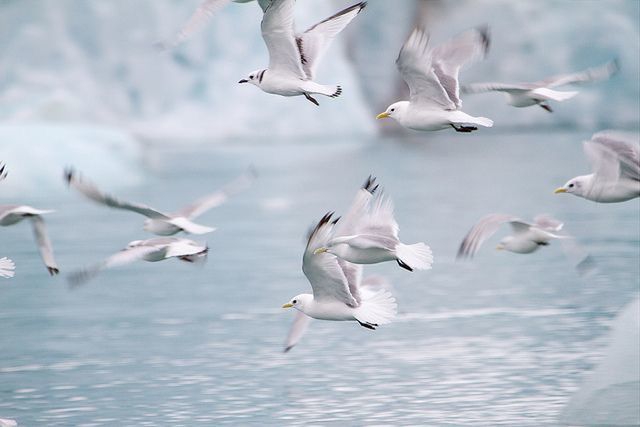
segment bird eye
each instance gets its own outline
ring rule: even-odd
[[[573,188],[574,186],[574,184],[572,183],[571,184],[570,183],[568,187],[570,188]]]
[[[294,299],[292,302],[294,303],[292,304],[296,304],[297,302],[298,301]]]
[[[255,77],[252,75],[250,75],[249,78],[252,79]]]
[[[389,111],[393,112],[396,110],[393,108]]]

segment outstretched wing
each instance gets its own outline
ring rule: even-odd
[[[261,26],[263,38],[269,52],[269,70],[275,72],[285,74],[289,74],[296,78],[306,79],[307,77],[302,67],[299,49],[296,43],[294,28],[294,12],[295,0],[273,0],[266,10],[264,14]]]
[[[65,178],[69,186],[74,188],[88,198],[102,204],[113,208],[127,210],[136,212],[150,218],[159,219],[170,219],[170,217],[146,205],[132,203],[120,200],[108,194],[101,192],[95,185],[88,181],[83,180],[81,176],[71,169],[65,170]]]
[[[619,64],[617,60],[613,60],[601,66],[590,68],[575,73],[558,75],[554,76],[548,78],[534,83],[537,87],[546,87],[551,88],[564,85],[604,80],[609,78],[619,71]]]
[[[256,176],[255,170],[253,168],[248,171],[227,184],[219,190],[201,198],[189,205],[176,212],[173,216],[193,219],[201,215],[211,209],[219,206],[226,202],[229,197],[246,189],[252,184]]]
[[[326,247],[331,237],[332,231],[334,225],[331,220],[332,213],[327,213],[320,221],[311,233],[303,256],[303,261],[302,270],[312,286],[314,299],[319,300],[337,300],[355,308],[359,303],[350,291],[348,282],[344,272],[336,256],[327,252],[315,254],[315,250]]]
[[[466,235],[460,245],[457,255],[457,259],[466,258],[472,258],[480,248],[483,243],[494,234],[503,223],[510,222],[514,228],[523,227],[526,223],[522,222],[517,218],[511,215],[499,214],[489,214],[477,222]]]
[[[489,48],[489,35],[487,26],[467,31],[457,36],[437,47],[433,51],[433,70],[449,98],[455,104],[457,108],[461,107],[459,84],[458,78],[461,67],[469,62],[484,58]]]
[[[35,236],[39,251],[44,262],[50,274],[54,275],[58,274],[59,270],[56,262],[54,258],[52,246],[48,236],[44,221],[40,215],[34,215],[29,217],[32,223],[34,235]]]
[[[355,17],[366,6],[366,2],[360,2],[341,11],[307,29],[305,32],[296,36],[296,42],[299,49],[303,68],[308,78],[313,79],[319,62],[333,40]]]
[[[480,93],[494,91],[512,93],[527,92],[536,88],[534,85],[526,83],[517,83],[513,84],[507,83],[488,82],[484,83],[474,83],[461,86],[461,92],[465,94]]]
[[[619,171],[620,175],[640,182],[640,152],[638,146],[638,141],[640,141],[640,137],[636,134],[612,131],[603,131],[592,135],[591,142],[599,144],[609,150],[612,155],[619,161]]]
[[[284,352],[287,352],[293,348],[299,341],[305,333],[312,318],[298,310],[294,310],[296,311],[295,317],[285,341],[284,346]]]
[[[432,53],[428,48],[429,36],[423,29],[415,28],[407,39],[402,48],[396,61],[397,68],[410,89],[410,102],[417,105],[437,106],[447,110],[456,110],[456,105],[449,97],[433,70],[433,62]]]

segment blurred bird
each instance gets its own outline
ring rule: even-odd
[[[476,223],[464,238],[458,250],[457,258],[472,258],[486,240],[496,233],[502,224],[509,223],[512,228],[513,234],[502,239],[495,249],[504,250],[516,253],[525,254],[532,253],[542,246],[547,246],[551,240],[568,238],[568,236],[557,233],[563,228],[563,223],[547,215],[539,215],[535,217],[533,223],[526,222],[512,215],[498,214],[489,214]]]
[[[301,311],[297,311],[294,318],[284,344],[284,352],[290,351],[300,340],[307,330],[310,322],[312,318],[308,316]],[[360,291],[364,299],[367,299],[374,296],[378,292],[382,290],[391,291],[391,286],[387,279],[378,275],[372,275],[362,279],[360,286]]]
[[[202,29],[212,17],[231,2],[240,3],[247,3],[254,0],[204,0],[199,6],[180,30],[172,39],[155,43],[155,47],[162,51],[164,51],[175,48],[184,42],[196,32]],[[257,0],[263,11],[265,11],[271,0]]]
[[[93,184],[85,180],[72,169],[66,169],[65,174],[65,179],[69,186],[74,188],[90,199],[109,207],[136,212],[149,218],[144,222],[144,229],[154,234],[164,236],[172,235],[181,231],[191,234],[203,234],[215,231],[215,228],[201,225],[191,221],[209,210],[226,202],[229,197],[249,187],[256,177],[255,171],[251,169],[217,191],[201,198],[189,205],[174,213],[164,213],[145,205],[122,201],[108,194],[103,193]]]
[[[53,249],[47,233],[44,221],[40,215],[55,211],[51,210],[41,210],[25,205],[0,205],[0,226],[7,226],[15,224],[26,218],[30,219],[32,224],[33,230],[40,254],[50,275],[55,275],[60,273],[53,255]]]
[[[1,258],[0,259],[0,277],[9,278],[13,277],[15,274],[15,266],[14,262],[10,259],[5,257]]]
[[[460,98],[458,77],[461,67],[467,63],[485,56],[489,46],[488,28],[484,27],[467,31],[433,49],[429,49],[429,36],[423,29],[415,28],[402,48],[396,61],[397,68],[410,89],[410,100],[393,103],[382,113],[375,118],[380,119],[390,117],[406,128],[424,131],[434,131],[452,127],[459,132],[469,132],[477,130],[477,125],[488,127],[493,126],[493,121],[487,118],[470,116],[460,110],[462,103]]]
[[[8,173],[6,169],[6,165],[4,163],[0,162],[0,181],[5,179],[6,178]]]
[[[362,266],[345,261],[328,252],[317,252],[318,248],[325,247],[332,235],[335,226],[338,220],[332,220],[332,213],[327,213],[310,233],[303,257],[302,269],[312,288],[314,294],[300,294],[291,299],[283,308],[294,308],[310,317],[323,320],[348,321],[357,321],[361,326],[373,330],[380,325],[389,323],[395,317],[397,310],[395,299],[388,291],[382,290],[372,294],[361,293]],[[291,341],[301,336],[306,326],[304,320],[298,318]],[[351,224],[351,218],[346,215],[346,223]]]
[[[171,237],[159,237],[146,240],[138,240],[130,242],[126,247],[119,252],[98,263],[93,266],[71,273],[68,277],[69,284],[73,286],[77,286],[85,283],[96,276],[103,269],[124,265],[139,260],[154,262],[160,261],[175,257],[182,261],[192,263],[205,261],[208,251],[207,246],[188,239]]]
[[[572,84],[589,82],[607,79],[619,70],[618,60],[614,60],[596,68],[591,68],[571,74],[566,74],[554,76],[540,81],[529,83],[517,83],[513,84],[505,83],[477,83],[466,85],[462,88],[463,93],[478,93],[494,91],[503,92],[506,94],[509,105],[516,107],[525,107],[538,105],[549,112],[553,111],[547,101],[564,101],[573,97],[579,93],[576,91],[560,91],[554,90],[551,88]]]
[[[399,239],[398,234],[399,228],[394,216],[393,205],[390,199],[380,192],[374,198],[374,194],[378,187],[375,183],[375,179],[370,176],[357,194],[348,214],[349,222],[339,221],[334,229],[331,237],[326,245],[315,250],[316,254],[327,252],[347,261],[358,264],[371,264],[389,261],[396,261],[400,266],[408,271],[430,269],[433,262],[432,250],[422,242],[410,245],[403,244]]]
[[[18,425],[16,421],[12,419],[8,419],[0,418],[0,427],[17,427]]]
[[[638,148],[639,135],[633,135],[612,131],[603,131],[593,135],[590,141],[584,141],[583,146],[584,152],[589,159],[593,170],[592,174],[580,176],[571,179],[562,187],[556,189],[554,193],[569,193],[595,202],[608,203],[624,202],[635,198],[640,197],[640,152]]]
[[[366,1],[359,3],[345,9],[311,27],[303,33],[296,34],[294,28],[294,12],[295,0],[273,0],[264,14],[261,26],[263,38],[269,52],[269,68],[257,70],[249,74],[247,78],[240,80],[239,83],[250,83],[258,87],[265,92],[289,97],[303,95],[312,103],[319,105],[317,100],[310,95],[319,94],[334,98],[339,96],[342,92],[341,86],[331,85],[321,85],[313,81],[315,77],[315,73],[319,62],[333,40],[366,5]]]

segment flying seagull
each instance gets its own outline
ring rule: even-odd
[[[34,233],[40,254],[48,271],[52,276],[59,273],[58,267],[54,258],[52,246],[47,233],[44,221],[41,215],[52,212],[54,210],[41,210],[25,205],[0,205],[0,226],[7,226],[15,224],[27,218],[31,221]]]
[[[613,131],[603,131],[593,135],[591,140],[583,142],[583,149],[592,166],[593,173],[573,178],[562,187],[556,189],[554,193],[569,193],[595,202],[608,203],[624,202],[635,198],[640,197],[640,152],[638,148],[639,136]]]
[[[225,203],[230,196],[244,190],[252,183],[256,176],[255,171],[251,169],[217,191],[201,198],[180,210],[173,213],[165,213],[145,205],[120,200],[108,194],[102,192],[92,183],[84,179],[72,169],[66,169],[65,174],[65,179],[69,186],[77,190],[89,199],[112,208],[121,209],[136,212],[148,218],[144,223],[144,229],[154,234],[164,236],[173,235],[181,231],[191,234],[203,234],[211,232],[216,228],[201,225],[191,221],[209,210]]]
[[[469,132],[477,130],[477,125],[488,127],[493,126],[493,121],[487,118],[470,116],[460,110],[462,103],[460,98],[458,77],[461,67],[467,63],[485,56],[489,46],[488,28],[484,27],[467,31],[432,50],[429,46],[429,36],[423,29],[415,28],[403,46],[396,61],[397,68],[408,86],[410,93],[410,101],[401,101],[390,105],[385,111],[375,118],[380,119],[390,117],[406,128],[423,131],[435,131],[452,127],[459,132]]]
[[[238,83],[249,83],[258,87],[265,92],[285,96],[296,96],[303,95],[312,103],[319,105],[316,99],[311,95],[318,94],[334,98],[339,96],[342,91],[340,86],[319,84],[314,81],[316,69],[320,60],[333,40],[366,5],[366,1],[359,3],[345,9],[311,27],[303,33],[296,34],[294,28],[294,12],[295,0],[273,0],[264,14],[261,26],[263,38],[269,52],[269,68],[257,70],[249,74],[247,78],[242,79]]]
[[[577,73],[557,75],[540,81],[529,83],[476,83],[467,85],[462,88],[463,93],[478,93],[494,91],[505,93],[509,104],[515,107],[525,107],[538,105],[549,112],[553,112],[548,102],[551,101],[564,101],[573,97],[579,93],[576,91],[559,91],[551,88],[572,84],[589,82],[607,79],[619,70],[618,60],[613,60],[601,66],[584,70]]]

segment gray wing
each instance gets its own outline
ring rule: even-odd
[[[501,225],[508,222],[512,223],[512,227],[516,222],[520,222],[518,218],[511,215],[499,214],[489,214],[477,222],[466,235],[460,245],[457,255],[457,259],[472,258],[480,248],[482,244],[496,232]]]
[[[455,104],[449,97],[433,70],[433,60],[431,52],[428,46],[429,36],[423,29],[415,28],[406,41],[401,49],[396,62],[397,67],[402,77],[408,85],[410,92],[410,102],[417,105],[434,106],[434,105],[447,110],[456,110]]]
[[[533,222],[533,226],[539,229],[550,232],[558,232],[563,228],[564,224],[560,221],[546,214],[539,214],[534,218]]]
[[[300,53],[303,68],[308,78],[313,79],[319,62],[333,40],[355,17],[366,5],[366,2],[362,2],[347,8],[316,24],[308,29],[303,33],[296,36],[296,40]]]
[[[290,351],[299,341],[305,333],[312,318],[308,316],[300,311],[296,310],[295,317],[285,341],[284,348],[284,352]]]
[[[295,0],[273,0],[267,8],[264,14],[261,26],[262,35],[269,52],[269,70],[283,74],[289,74],[293,78],[306,79],[307,77],[302,67],[300,53],[296,42],[294,30],[294,12]]]
[[[619,71],[619,64],[617,60],[613,60],[601,66],[590,68],[575,73],[558,75],[550,77],[541,81],[534,83],[538,86],[551,88],[564,85],[590,82],[608,79],[613,75]]]
[[[530,83],[513,83],[515,84],[507,83],[488,82],[484,83],[475,83],[462,86],[461,92],[465,94],[480,93],[494,91],[511,93],[526,92],[530,91],[536,88],[536,86]]]
[[[488,28],[487,26],[467,31],[453,38],[434,49],[433,54],[433,70],[448,96],[459,109],[461,106],[459,83],[459,72],[462,66],[469,62],[485,57],[489,47],[489,37]]]
[[[149,218],[160,219],[170,219],[169,216],[148,206],[141,204],[132,203],[120,200],[108,194],[101,192],[95,185],[88,181],[83,180],[81,176],[71,169],[65,170],[65,178],[69,186],[75,189],[88,198],[99,203],[113,208],[131,211],[141,214]]]
[[[250,187],[256,177],[255,169],[250,170],[233,180],[217,191],[201,198],[189,205],[174,213],[172,216],[193,219],[201,215],[211,209],[219,206],[226,202],[230,196],[234,195]]]
[[[45,264],[50,275],[55,275],[59,273],[59,270],[53,254],[53,250],[46,228],[44,221],[41,216],[37,215],[29,217],[31,221],[35,238],[37,243],[40,254],[44,263]]]
[[[604,131],[596,133],[592,136],[591,141],[598,144],[610,151],[609,155],[615,157],[619,163],[619,171],[620,175],[634,180],[640,181],[640,151],[638,147],[639,136],[635,134],[613,131]]]

